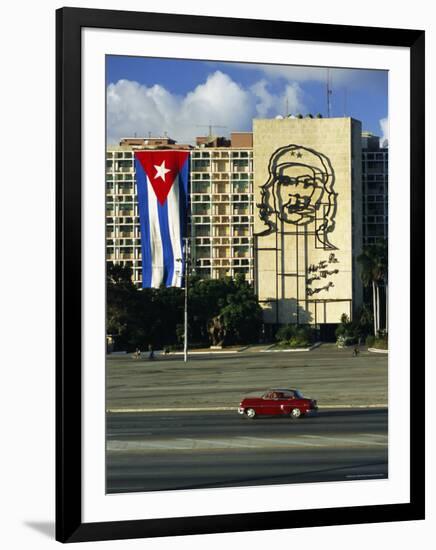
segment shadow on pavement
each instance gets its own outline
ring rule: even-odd
[[[357,416],[376,415],[381,413],[385,413],[389,410],[383,407],[377,408],[348,409],[341,409],[339,404],[337,408],[341,410],[332,410],[322,411],[322,405],[320,405],[320,410],[317,417],[342,417],[346,416],[348,417],[353,416]]]

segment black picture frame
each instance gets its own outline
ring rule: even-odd
[[[424,31],[412,30],[210,17],[70,8],[61,8],[56,12],[56,68],[57,148],[56,152],[57,202],[57,295],[56,466],[56,540],[63,542],[73,542],[276,529],[286,528],[399,521],[424,519],[424,473],[425,469],[424,424],[424,303],[423,293],[424,259],[424,94]],[[411,281],[410,382],[410,502],[399,504],[190,517],[82,523],[82,489],[81,377],[82,345],[80,330],[82,315],[82,254],[81,123],[82,117],[81,94],[81,29],[85,27],[210,35],[389,46],[409,48],[411,65],[410,92],[410,184],[411,254],[410,273]]]

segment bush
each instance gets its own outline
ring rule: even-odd
[[[374,347],[375,337],[371,335],[368,335],[366,339],[366,346],[369,348]]]
[[[359,321],[350,321],[349,317],[344,313],[341,317],[341,322],[336,329],[335,334],[337,339],[336,343],[338,347],[342,347],[359,344],[362,334],[362,328]]]
[[[358,343],[358,338],[354,336],[345,336],[341,335],[337,337],[336,344],[339,347],[344,347],[348,346],[355,345]]]
[[[375,337],[371,335],[366,338],[366,346],[369,348],[384,349],[388,350],[388,338],[386,334],[381,335],[377,336],[379,337]]]
[[[288,342],[288,346],[293,349],[298,348],[305,348],[310,346],[311,342],[308,340],[304,338],[300,337],[292,337]]]
[[[314,329],[308,325],[287,324],[280,327],[275,336],[276,340],[283,344],[292,348],[309,347],[312,343],[314,339],[315,333]]]
[[[276,340],[280,342],[286,342],[290,340],[295,334],[295,325],[291,324],[287,324],[280,327],[277,331],[275,337]]]
[[[385,337],[379,337],[375,339],[373,346],[374,348],[387,350],[388,348],[388,340],[387,336],[383,336]]]

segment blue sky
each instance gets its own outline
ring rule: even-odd
[[[227,135],[232,131],[250,131],[252,117],[272,117],[285,114],[287,104],[289,114],[320,113],[327,117],[326,83],[327,69],[319,67],[288,66],[116,56],[107,56],[107,91],[108,143],[116,143],[121,137],[134,136],[161,135],[165,133],[180,142],[192,143],[197,135],[208,134],[208,129],[198,125],[212,124],[226,126],[215,130],[216,134]],[[331,69],[331,116],[351,116],[362,121],[363,129],[387,138],[388,94],[388,72],[359,69]]]

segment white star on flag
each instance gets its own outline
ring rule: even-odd
[[[159,167],[159,165],[154,165],[154,167],[156,170],[156,174],[154,177],[154,179],[156,179],[160,177],[165,183],[165,177],[166,173],[170,172],[171,170],[166,168],[165,165],[165,161],[164,159],[162,163]]]

